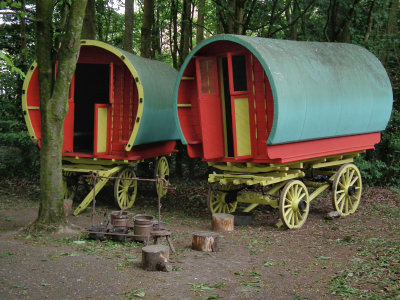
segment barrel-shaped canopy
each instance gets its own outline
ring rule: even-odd
[[[211,49],[213,43],[224,41],[236,43],[250,51],[262,65],[271,87],[273,99],[273,121],[271,131],[268,137],[267,144],[272,145],[342,136],[355,135],[381,131],[385,129],[390,117],[393,99],[392,89],[387,73],[378,59],[366,49],[352,44],[334,43],[308,42],[280,40],[233,35],[217,35],[200,43],[190,54],[186,59],[179,73],[177,82],[175,86],[174,97],[178,98],[179,86],[186,68],[191,60],[198,55],[209,55],[202,52],[203,48]],[[182,141],[186,142],[185,137],[181,134]]]
[[[103,138],[105,145],[101,147],[110,154],[113,149],[120,149],[117,151],[130,151],[135,146],[179,139],[178,131],[175,121],[175,106],[173,96],[173,89],[177,75],[177,71],[165,63],[140,57],[105,43],[91,40],[82,40],[76,71],[70,88],[69,111],[64,124],[64,147],[66,143],[68,129],[71,136],[79,134],[77,126],[82,119],[89,118],[92,125],[93,118],[106,120],[101,124],[100,120],[95,128],[99,133],[95,135],[95,139]],[[41,132],[40,117],[40,103],[38,85],[37,66],[35,62],[29,70],[24,83],[22,105],[27,125],[31,138],[36,141],[40,139]],[[113,108],[108,110],[101,108],[108,105]],[[97,106],[94,118],[93,114],[93,106]],[[71,148],[70,152],[77,152]],[[79,116],[79,108],[82,112]],[[115,146],[109,146],[112,142]]]
[[[143,90],[143,108],[140,123],[136,137],[132,137],[130,141],[130,145],[138,145],[161,141],[174,140],[179,139],[178,130],[174,119],[175,113],[174,99],[173,96],[174,86],[177,76],[177,71],[173,68],[165,63],[154,60],[147,59],[113,47],[116,51],[118,51],[129,60],[125,62],[131,71],[133,76],[138,78],[137,86],[141,85]],[[141,103],[139,102],[139,113]]]

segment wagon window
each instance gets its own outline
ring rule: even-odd
[[[203,94],[216,94],[216,78],[217,72],[215,64],[213,60],[200,60],[199,62],[200,66],[201,86],[201,90]]]
[[[232,56],[232,65],[233,75],[234,91],[247,91],[247,87],[246,66],[246,62],[245,55],[235,55],[237,56]]]

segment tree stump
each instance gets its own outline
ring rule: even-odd
[[[146,246],[142,248],[142,266],[144,270],[151,271],[163,271],[168,272],[172,270],[172,266],[168,263],[169,257],[169,247],[162,245],[149,245],[151,246]]]
[[[219,243],[219,234],[214,232],[206,232],[202,231],[204,232],[197,232],[193,233],[192,242],[192,249],[200,251],[209,252],[216,252],[218,251]]]
[[[213,231],[222,232],[233,231],[234,229],[234,216],[230,214],[217,213],[212,215],[212,229]]]

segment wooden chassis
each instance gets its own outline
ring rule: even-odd
[[[232,190],[242,186],[254,186],[258,185],[264,188],[270,188],[266,193],[259,193],[248,191],[241,192],[237,196],[238,203],[245,203],[249,204],[242,212],[249,212],[259,205],[268,205],[274,208],[279,208],[279,196],[281,190],[288,181],[295,179],[299,179],[303,181],[306,187],[313,190],[309,197],[309,203],[326,190],[330,188],[337,171],[342,165],[354,162],[354,158],[364,151],[360,151],[345,154],[330,156],[283,164],[264,164],[242,163],[210,163],[208,165],[224,172],[220,174],[209,174],[208,180],[213,190],[218,184],[232,187]],[[322,181],[312,181],[318,176],[325,179]]]

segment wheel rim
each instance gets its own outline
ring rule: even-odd
[[[162,178],[166,180],[168,182],[164,183],[165,187],[168,186],[169,182],[169,166],[167,158],[164,156],[157,160],[155,168],[155,178]],[[156,188],[157,194],[161,197],[165,196],[167,193],[167,189],[163,188],[163,184],[160,182],[156,182]]]
[[[333,184],[333,192],[332,203],[335,210],[339,212],[342,216],[346,216],[355,212],[359,204],[361,196],[362,190],[362,181],[360,172],[358,168],[353,164],[346,164],[341,167],[337,172],[334,179]]]
[[[114,191],[114,196],[117,203],[121,209],[128,209],[132,207],[136,198],[137,190],[137,181],[133,180],[126,180],[126,178],[136,178],[134,170],[130,168],[125,168],[118,176],[119,178],[115,180]]]
[[[284,225],[290,229],[296,229],[301,227],[305,222],[307,218],[309,211],[309,197],[308,193],[307,188],[304,183],[298,180],[294,180],[287,183],[283,189],[280,196],[280,203],[279,207],[280,217]]]
[[[229,199],[230,197],[228,193],[227,192],[219,191],[214,191],[210,189],[208,200],[208,205],[211,212],[212,213],[230,213],[235,211],[237,207],[237,201],[234,199]]]

